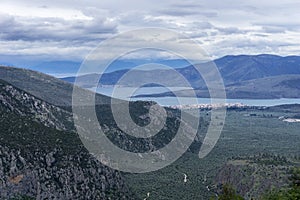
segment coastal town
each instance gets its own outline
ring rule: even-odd
[[[250,106],[240,103],[227,103],[223,104],[219,103],[221,104],[200,104],[182,105],[175,105],[167,106],[168,108],[177,109],[203,109],[208,110],[220,108],[246,108]]]

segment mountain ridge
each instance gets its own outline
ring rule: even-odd
[[[298,82],[291,79],[291,76],[300,76],[300,56],[285,56],[285,57],[267,54],[262,54],[260,55],[247,55],[225,56],[214,61],[223,79],[228,98],[247,98],[251,99],[280,98],[300,98],[299,89],[297,86]],[[127,81],[125,85],[120,85],[126,87],[139,86],[138,83],[143,82],[147,82],[151,83],[154,80],[165,82],[169,79],[167,87],[179,87],[180,79],[168,70],[159,69],[149,70],[150,71],[132,70],[131,72],[134,79]],[[195,68],[200,67],[211,66],[211,63],[202,63],[202,64],[175,69],[180,74],[187,80],[198,94],[198,97],[209,97],[205,82],[201,76]],[[118,71],[102,74],[98,87],[105,86],[111,86],[116,85],[121,77],[130,70],[121,70]],[[95,86],[90,84],[90,80],[94,80],[94,82],[99,78],[99,74],[88,74],[83,76],[79,76],[75,81],[80,87],[90,88]],[[160,94],[140,95],[138,97],[155,97],[170,96],[169,92]],[[74,84],[76,77],[66,77],[61,79]],[[273,85],[269,82],[276,82],[277,80],[278,84]],[[250,85],[256,85],[256,87],[251,88]],[[191,96],[187,94],[182,94],[182,96]],[[244,84],[250,84],[246,87]],[[274,79],[271,81],[267,78]],[[286,80],[283,79],[285,75]],[[258,87],[260,90],[256,91]]]
[[[71,113],[59,107],[50,104],[6,82],[1,80],[0,85],[0,171],[1,180],[0,187],[0,199],[13,199],[23,197],[29,199],[128,199],[132,199],[132,195],[126,185],[120,173],[103,165],[90,154],[81,143],[79,136],[75,133]]]
[[[39,72],[27,69],[11,67],[4,66],[0,66],[0,79],[1,79],[12,85],[33,95],[38,98],[48,102],[49,103],[58,106],[72,106],[72,94],[74,85],[62,80],[56,78],[52,76]],[[96,94],[96,104],[110,104],[110,98],[104,95]],[[86,90],[80,88],[83,94],[88,95],[93,95],[91,91]]]

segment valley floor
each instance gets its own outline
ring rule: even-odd
[[[140,199],[148,198],[146,200],[157,199],[208,199],[219,194],[218,185],[227,182],[231,183],[236,188],[238,192],[244,195],[246,199],[253,197],[257,198],[269,189],[282,185],[287,184],[287,172],[291,167],[300,165],[299,161],[300,151],[300,123],[292,123],[286,122],[283,118],[293,117],[299,113],[299,105],[295,108],[283,107],[275,107],[263,110],[253,108],[228,110],[226,121],[221,137],[212,152],[205,158],[199,159],[197,152],[192,150],[184,154],[181,158],[171,165],[161,170],[145,174],[125,174],[126,179],[132,189]],[[210,117],[205,111],[201,111],[202,116],[208,122]],[[267,179],[269,171],[274,175],[282,178]],[[283,158],[282,162],[275,162],[276,157]],[[263,162],[262,156],[269,157]],[[183,181],[186,175],[188,177],[187,182]],[[242,172],[244,170],[249,170],[250,173]],[[151,197],[146,197],[149,192]],[[228,173],[228,168],[232,169]],[[254,157],[260,158],[255,160]],[[259,189],[262,186],[263,190]]]

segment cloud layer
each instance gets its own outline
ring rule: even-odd
[[[300,35],[300,14],[298,10],[300,3],[292,0],[281,1],[261,0],[240,1],[236,0],[211,1],[197,0],[179,1],[175,0],[157,1],[134,0],[122,1],[113,0],[109,1],[73,1],[69,0],[55,1],[41,1],[33,0],[26,3],[20,0],[2,0],[0,4],[1,8],[0,19],[0,55],[23,55],[57,57],[65,59],[83,59],[100,42],[118,33],[144,27],[155,27],[166,28],[178,31],[197,41],[212,57],[218,57],[229,54],[248,54],[271,53],[282,55],[299,55]],[[126,45],[126,41],[120,46]]]

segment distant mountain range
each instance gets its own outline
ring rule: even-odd
[[[51,75],[57,77],[75,76],[81,65],[82,61],[63,60],[41,61],[27,61],[19,60],[16,58],[7,58],[0,55],[0,65],[8,66],[12,66],[29,69]],[[175,68],[180,68],[189,65],[189,62],[183,59],[151,59],[147,60],[143,59],[118,59],[110,64],[106,70],[107,73],[120,70],[130,69],[139,65],[150,63],[156,63],[171,66]]]
[[[228,98],[234,98],[299,98],[300,96],[299,86],[300,80],[300,56],[290,56],[284,57],[273,55],[261,54],[263,55],[249,55],[227,56],[215,60],[214,62],[219,70],[225,84]],[[141,80],[150,82],[154,80],[169,80],[169,86],[180,87],[179,82],[178,77],[174,76],[169,70],[155,69],[146,71],[136,70],[132,72],[135,78],[127,82],[125,86],[136,86]],[[196,92],[199,97],[208,97],[209,95],[204,81],[195,68],[196,67],[209,65],[209,63],[204,63],[193,66],[188,66],[181,68],[176,68],[175,70],[184,76],[189,82]],[[99,86],[104,85],[116,85],[118,81],[130,69],[125,69],[103,74],[99,82]],[[92,87],[90,81],[99,78],[99,74],[89,74],[78,77],[77,84],[86,88]],[[74,83],[76,77],[67,77],[61,79],[69,82]],[[146,96],[172,96],[171,92],[170,93],[157,94],[145,95]],[[190,96],[192,92],[188,91],[182,91],[181,96]]]
[[[43,73],[48,74],[55,76],[61,77],[63,76],[67,76],[71,74],[75,74],[78,71],[81,64],[81,62],[67,61],[51,61],[47,62],[43,62],[32,66],[28,68],[35,71],[39,71]]]
[[[226,93],[227,98],[232,99],[268,99],[291,98],[300,98],[300,75],[284,75],[280,76],[274,76],[265,78],[261,78],[250,80],[229,84],[225,87]],[[210,94],[206,88],[198,88],[196,89],[188,89],[179,91],[175,91],[177,96],[186,97],[191,97],[195,94],[199,97],[206,98],[210,98]],[[173,92],[163,92],[165,93],[153,94],[145,94],[137,95],[134,97],[159,97],[174,96]]]
[[[238,82],[248,80],[273,76],[293,74],[300,74],[300,56],[293,56],[283,57],[272,55],[262,54],[264,55],[251,56],[247,55],[233,56],[226,56],[222,58],[215,60],[215,62],[222,76],[226,83],[234,82]]]

